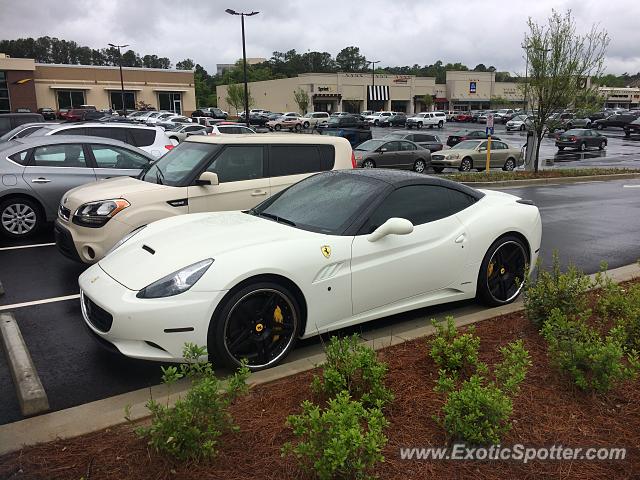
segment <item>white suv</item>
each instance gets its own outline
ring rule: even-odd
[[[432,112],[421,112],[412,116],[407,119],[406,124],[406,128],[411,129],[415,126],[418,130],[424,126],[429,126],[429,128],[433,128],[433,126],[437,126],[439,128],[443,128],[447,121],[447,117],[445,113],[440,111],[436,111]]]
[[[380,111],[366,117],[365,116],[365,121],[369,124],[376,126],[380,125],[385,117],[389,117],[393,115],[393,112],[389,111]]]
[[[349,142],[345,138],[321,135],[229,135],[207,136],[197,135],[190,137],[135,178],[123,177],[94,182],[68,191],[62,198],[55,227],[57,248],[65,255],[85,263],[94,263],[104,257],[123,237],[156,220],[189,213],[248,209],[316,172],[355,168],[355,158]]]
[[[152,155],[157,158],[161,157],[176,145],[173,141],[169,139],[164,130],[158,126],[153,127],[135,124],[119,123],[86,123],[52,124],[36,131],[31,135],[35,136],[56,135],[89,135],[89,136],[110,138],[124,142],[137,147]]]
[[[312,127],[314,128],[321,124],[325,124],[329,121],[330,116],[328,112],[310,112],[304,115],[304,122],[303,127],[306,128]]]

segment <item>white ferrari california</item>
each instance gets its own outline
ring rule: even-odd
[[[413,309],[476,297],[490,305],[506,304],[518,297],[524,277],[537,260],[541,239],[541,221],[538,209],[529,201],[504,193],[478,190],[447,180],[403,171],[357,169],[321,173],[301,181],[250,210],[185,215],[157,221],[128,235],[103,259],[80,276],[82,314],[89,329],[101,343],[130,357],[162,361],[181,361],[184,342],[206,345],[213,360],[235,367],[245,358],[253,371],[270,367],[281,361],[293,347],[296,340]]]

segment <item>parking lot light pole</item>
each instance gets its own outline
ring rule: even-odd
[[[375,65],[376,63],[380,63],[380,61],[368,61],[369,64],[370,62],[372,69],[372,89],[371,94],[373,97],[373,93],[375,85]]]
[[[125,48],[130,45],[116,45],[109,43],[108,45],[114,48],[118,48],[119,60],[119,66],[121,85],[121,92],[122,110],[124,114],[125,118],[126,116],[125,97],[123,77],[122,63],[122,59],[121,48]]]
[[[242,39],[243,57],[244,90],[245,121],[247,127],[250,127],[249,104],[248,92],[247,69],[245,37],[244,17],[257,15],[260,12],[254,11],[250,13],[238,12],[232,9],[226,9],[225,12],[231,15],[236,15],[241,16]]]

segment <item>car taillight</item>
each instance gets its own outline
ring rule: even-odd
[[[355,154],[352,150],[351,162],[352,160],[352,168],[356,168],[357,166],[355,155]]]
[[[174,145],[165,145],[165,149],[170,150],[174,148]]]

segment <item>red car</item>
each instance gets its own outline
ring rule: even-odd
[[[474,119],[473,118],[472,114],[469,112],[460,112],[453,116],[453,120],[457,122],[470,122]]]

